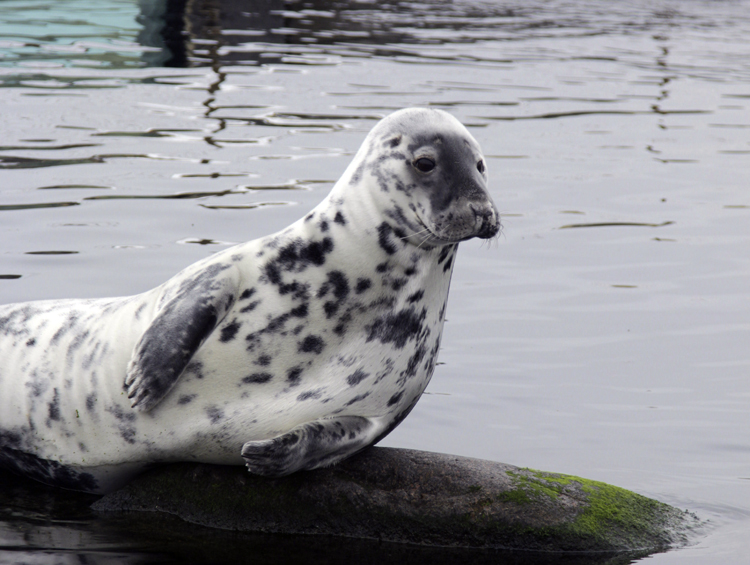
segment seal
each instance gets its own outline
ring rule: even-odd
[[[246,465],[250,472],[272,477],[331,465],[380,440],[398,425],[414,407],[432,376],[439,349],[457,243],[474,237],[490,239],[500,231],[499,215],[487,190],[486,164],[478,144],[459,121],[444,111],[414,108],[397,111],[376,124],[330,194],[309,213],[283,231],[224,250],[193,264],[157,288],[135,296],[102,299],[40,301],[0,306],[0,466],[44,482],[71,489],[95,492],[113,491],[149,465],[177,461]]]

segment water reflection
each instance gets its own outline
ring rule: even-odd
[[[482,43],[488,41],[512,41],[521,39],[586,37],[614,33],[639,33],[653,29],[663,51],[657,62],[668,73],[669,29],[684,27],[703,29],[725,26],[731,28],[735,22],[721,2],[710,15],[692,3],[674,4],[667,9],[642,0],[623,3],[541,1],[527,2],[509,1],[483,2],[424,0],[420,2],[353,0],[130,0],[105,0],[93,6],[86,0],[67,0],[63,6],[40,1],[4,4],[6,12],[0,20],[0,67],[19,66],[35,70],[69,66],[120,69],[147,65],[170,67],[252,65],[272,63],[333,64],[340,58],[358,55],[398,58],[441,56],[426,49],[414,51],[409,46]],[[21,81],[49,80],[44,72],[29,73]],[[513,62],[487,53],[475,58],[498,63]]]
[[[331,62],[330,56],[342,54],[339,49],[326,49],[336,45],[346,45],[350,53],[364,52],[371,56],[404,57],[414,56],[408,45],[431,45],[552,37],[580,37],[617,32],[642,32],[649,29],[662,30],[680,26],[714,27],[729,23],[720,9],[709,22],[702,13],[700,21],[691,14],[689,5],[686,9],[655,7],[647,2],[630,2],[622,6],[592,2],[579,2],[573,5],[556,2],[477,2],[426,0],[418,3],[402,1],[373,2],[364,0],[140,0],[138,21],[143,27],[136,40],[142,45],[153,48],[143,53],[143,60],[150,65],[174,67],[277,63],[327,64]],[[303,46],[307,49],[272,51],[271,45]],[[670,48],[665,44],[658,64],[667,69],[666,59]],[[655,40],[668,41],[667,35],[656,35]]]
[[[249,2],[237,0],[139,0],[140,12],[138,20],[144,27],[137,37],[140,44],[160,49],[144,53],[144,60],[155,66],[179,67],[209,65],[213,66],[286,62],[289,56],[242,47],[250,43],[304,45],[330,45],[341,43],[393,44],[398,43],[437,43],[439,39],[431,39],[415,31],[437,29],[466,30],[471,27],[492,25],[488,18],[493,16],[510,17],[513,13],[506,8],[493,6],[482,9],[465,6],[458,20],[454,19],[456,8],[452,3],[433,0],[417,4],[402,2],[337,1],[319,0],[300,2],[286,0],[256,0]],[[432,17],[425,20],[420,12],[432,13]],[[420,22],[405,26],[406,21]],[[497,12],[489,15],[487,9]]]

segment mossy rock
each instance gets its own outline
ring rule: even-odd
[[[244,468],[185,463],[161,467],[139,477],[123,489],[107,495],[92,506],[98,512],[127,511],[158,511],[175,515],[191,523],[228,530],[293,534],[322,534],[438,546],[512,549],[563,552],[605,552],[660,551],[685,544],[698,523],[696,516],[615,486],[571,476],[530,470],[494,462],[419,451],[376,447],[369,449],[329,469],[300,473],[280,479],[268,479],[250,475]]]

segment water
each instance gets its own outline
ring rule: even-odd
[[[746,1],[502,2],[251,2],[171,2],[172,12],[159,2],[4,0],[0,6],[0,301],[135,294],[159,284],[186,265],[228,245],[267,234],[291,223],[324,198],[377,118],[403,106],[428,105],[449,110],[467,125],[486,151],[493,196],[503,216],[504,233],[496,244],[463,243],[455,269],[439,367],[419,406],[382,445],[441,451],[578,475],[609,482],[698,513],[712,528],[691,547],[642,559],[643,564],[744,563],[750,553],[750,384],[750,191],[750,3]],[[25,487],[1,509],[0,562],[73,563],[83,551],[93,562],[153,561],[158,547],[186,557],[164,541],[150,542],[140,533],[124,533],[89,514],[54,510],[59,496]],[[235,542],[201,532],[204,555]],[[270,557],[282,542],[272,536],[250,544]],[[311,560],[322,547],[285,540]],[[383,557],[385,549],[367,546],[358,554]],[[440,554],[408,555],[406,561],[437,560]]]

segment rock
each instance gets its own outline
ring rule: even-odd
[[[122,489],[106,495],[91,506],[96,512],[139,511],[166,512],[192,523],[229,530],[292,534],[323,534],[437,546],[514,549],[563,552],[591,552],[658,551],[684,544],[699,522],[694,515],[617,487],[572,476],[529,470],[495,462],[412,450],[373,447],[333,467],[272,480],[251,475],[242,467],[181,463],[150,470]]]

